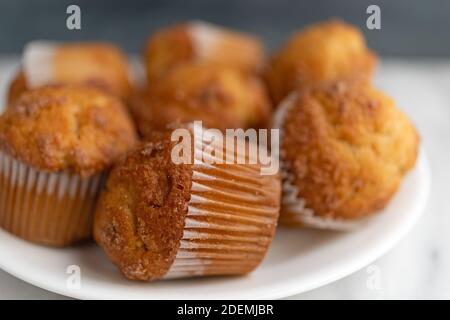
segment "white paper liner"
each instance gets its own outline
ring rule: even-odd
[[[217,45],[223,35],[226,31],[219,27],[212,24],[207,23],[200,21],[193,21],[189,23],[188,31],[193,41],[194,54],[201,59],[207,59],[211,54],[214,49]]]
[[[261,179],[267,179],[267,176],[261,176],[258,167],[239,165],[229,166],[225,169],[213,164],[204,164],[201,157],[202,140],[195,134],[195,161],[193,167],[191,198],[188,204],[188,210],[185,221],[184,231],[176,257],[165,278],[174,278],[205,275],[240,274],[252,271],[262,260],[272,240],[279,213],[279,207],[265,204],[265,198],[277,197],[275,188],[263,188]],[[238,188],[243,192],[234,192]]]
[[[145,87],[147,84],[146,72],[145,67],[142,61],[137,57],[133,57],[129,60],[127,72],[128,74],[128,78],[133,86],[140,87]]]
[[[0,226],[22,238],[35,242],[52,245],[63,245],[89,237],[92,220],[92,214],[97,196],[102,185],[103,175],[98,175],[84,179],[78,176],[65,173],[51,173],[35,169],[0,151]]]
[[[223,50],[233,54],[239,53],[240,60],[246,63],[259,64],[254,66],[259,69],[261,61],[252,61],[250,57],[255,57],[255,55],[259,55],[258,48],[255,48],[253,44],[248,43],[245,35],[234,32],[226,28],[202,21],[191,21],[188,25],[188,31],[193,43],[194,55],[200,60],[215,60],[218,53],[223,59]]]
[[[44,41],[34,41],[27,44],[24,49],[22,65],[28,88],[34,88],[54,82],[54,56],[58,46],[58,44],[54,42]]]
[[[280,145],[280,166],[283,183],[282,184],[283,191],[282,202],[282,211],[281,215],[285,214],[289,214],[289,219],[293,220],[305,226],[320,229],[327,229],[341,231],[353,230],[365,222],[366,219],[360,219],[355,221],[317,216],[312,209],[306,207],[305,201],[299,194],[298,188],[294,185],[294,176],[292,175],[288,166],[283,160],[284,152]],[[274,116],[273,127],[275,129],[279,129],[280,141],[283,141],[283,128],[285,119],[287,114],[298,98],[298,94],[296,92],[292,92],[280,103]]]

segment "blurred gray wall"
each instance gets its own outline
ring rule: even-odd
[[[294,30],[312,22],[333,17],[340,17],[361,27],[366,35],[370,46],[384,55],[420,56],[431,57],[450,57],[450,0],[323,0],[301,1],[275,0],[193,0],[189,1],[169,0],[142,1],[132,0],[114,0],[106,1],[84,0],[71,1],[61,0],[0,0],[0,54],[10,54],[19,53],[26,42],[36,39],[67,40],[91,40],[98,39],[111,41],[120,45],[129,52],[137,52],[141,50],[145,38],[158,27],[190,19],[200,19],[256,33],[264,40],[268,48],[275,48]],[[82,30],[70,31],[66,28],[66,9],[69,4],[79,4],[82,12]],[[381,8],[382,30],[369,30],[365,27],[367,18],[366,9],[370,4],[378,4]]]

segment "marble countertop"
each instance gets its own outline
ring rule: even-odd
[[[446,202],[450,196],[450,60],[431,61],[425,60],[385,59],[379,69],[378,75],[382,74],[382,82],[378,76],[375,84],[396,100],[398,105],[409,115],[418,127],[429,158],[432,171],[432,191],[425,212],[417,224],[402,241],[384,256],[365,268],[341,280],[306,293],[290,297],[290,299],[450,299],[450,201]],[[64,299],[65,297],[32,286],[0,270],[0,299]],[[2,58],[0,62],[0,88],[5,88],[13,71],[17,66],[17,58]],[[2,99],[4,93],[2,90],[0,97]]]

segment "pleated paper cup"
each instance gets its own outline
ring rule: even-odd
[[[279,129],[280,141],[280,165],[282,181],[282,194],[280,220],[281,223],[286,225],[301,226],[312,228],[321,229],[338,230],[342,231],[354,229],[366,221],[363,219],[353,221],[335,218],[325,217],[316,214],[313,209],[307,207],[305,200],[302,197],[294,183],[294,176],[291,171],[288,164],[283,160],[284,152],[282,147],[282,143],[284,134],[283,131],[284,123],[288,113],[297,100],[299,95],[295,92],[291,92],[281,103],[278,107],[274,117],[273,128]]]
[[[86,178],[62,172],[52,173],[35,169],[15,159],[3,152],[0,152],[0,226],[14,235],[31,242],[53,246],[64,246],[85,240],[90,239],[92,226],[93,212],[98,194],[103,180],[102,175],[98,175]]]
[[[27,45],[24,51],[23,62],[23,71],[25,76],[27,87],[34,88],[47,84],[55,82],[56,73],[54,64],[55,55],[58,49],[58,45],[56,42],[44,41],[34,41],[27,44]]]
[[[195,153],[195,162],[193,166],[191,195],[185,220],[184,230],[175,259],[165,277],[170,278],[197,276],[224,275],[235,275],[249,273],[261,263],[272,241],[275,231],[279,214],[280,181],[277,176],[269,176],[261,175],[259,165],[241,164],[216,164],[209,161],[205,162],[201,155],[201,143],[196,134]]]

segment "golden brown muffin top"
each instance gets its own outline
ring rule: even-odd
[[[234,68],[243,72],[258,73],[264,61],[265,57],[264,51],[261,41],[252,35],[207,23],[199,21],[190,21],[184,23],[171,26],[158,30],[148,39],[144,53],[144,59],[146,63],[147,75],[150,82],[152,82],[174,67],[187,62],[201,62],[214,64]]]
[[[148,91],[138,93],[131,101],[131,109],[138,125],[140,132],[145,135],[153,130],[165,128],[169,124],[175,122],[188,122],[196,120],[202,120],[205,127],[222,129],[236,128],[261,127],[265,125],[270,113],[271,108],[263,85],[260,80],[251,75],[242,73],[233,69],[205,64],[197,63],[193,63],[180,66],[170,71],[157,82],[150,86]]]
[[[330,20],[330,21],[314,24],[294,34],[272,59],[268,67],[266,76],[271,94],[277,103],[293,89],[303,85],[325,81],[332,81],[344,78],[353,78],[370,79],[376,64],[376,55],[368,49],[363,35],[358,29],[351,25],[338,20]]]
[[[144,143],[112,170],[104,192],[101,196],[95,217],[94,228],[94,237],[98,244],[104,248],[109,257],[129,279],[152,280],[164,276],[174,261],[183,233],[184,223],[190,197],[192,166],[188,165],[175,165],[171,160],[172,145],[168,131],[163,133],[153,133],[149,141]]]
[[[319,85],[299,91],[297,100],[288,110],[282,127],[284,131],[281,148],[282,157],[294,178],[294,184],[298,188],[300,196],[306,200],[306,206],[314,210],[317,215],[338,218],[357,218],[368,214],[385,206],[396,190],[404,174],[414,166],[418,151],[419,137],[414,127],[403,113],[397,108],[392,100],[365,83],[337,81],[332,83]]]
[[[85,176],[91,175],[103,170],[108,167],[134,145],[136,141],[135,128],[123,104],[119,100],[96,89],[80,86],[47,86],[25,92],[0,118],[0,145],[1,149],[29,165],[43,170],[54,171],[69,171]]]

